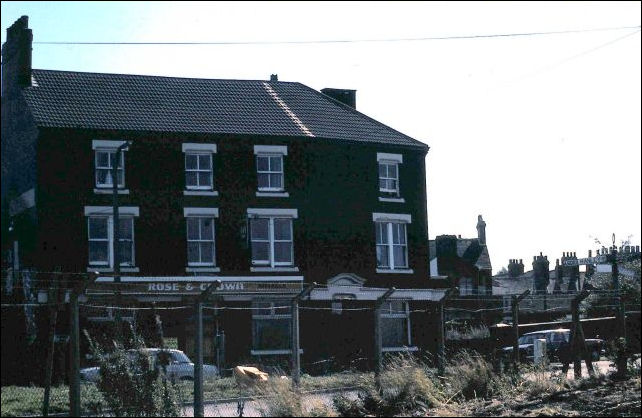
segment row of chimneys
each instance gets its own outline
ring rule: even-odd
[[[28,16],[22,16],[13,23],[7,30],[6,42],[2,47],[3,78],[2,95],[5,96],[9,93],[9,89],[17,87],[22,88],[31,86],[32,58],[32,43],[33,37],[31,29],[28,28]],[[355,109],[356,109],[356,90],[346,89],[325,88],[320,91],[327,96]],[[270,81],[278,81],[278,75],[273,73],[270,77]],[[10,85],[9,80],[12,80],[14,85]]]
[[[509,277],[516,277],[522,275],[525,267],[522,259],[510,259],[509,262],[508,269]],[[640,246],[632,246],[628,245],[619,247],[619,252],[626,254],[640,254]],[[536,264],[541,263],[548,264],[547,256],[545,256],[540,252],[539,256],[533,256],[533,268]],[[563,252],[562,260],[570,258],[577,258],[576,252]],[[615,245],[609,249],[602,247],[602,255],[606,255],[610,253],[614,253],[616,249]],[[588,257],[592,257],[592,251],[589,249]],[[559,259],[556,260],[556,265],[559,265]],[[597,255],[600,255],[600,250],[597,250]]]

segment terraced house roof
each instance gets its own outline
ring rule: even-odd
[[[322,138],[361,142],[400,145],[428,149],[427,145],[397,131],[301,83],[274,81],[202,79],[42,70],[32,70],[32,87],[25,88],[23,93],[38,126],[47,127],[153,131],[161,132],[266,135]]]

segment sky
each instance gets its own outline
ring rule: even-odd
[[[619,246],[625,240],[640,246],[641,226],[641,87],[640,2],[322,2],[2,2],[2,43],[8,27],[22,15],[28,15],[33,34],[33,67],[43,69],[206,78],[269,80],[270,74],[278,74],[279,80],[300,82],[318,90],[326,87],[356,89],[358,110],[430,146],[426,160],[429,232],[430,240],[444,233],[476,238],[477,215],[483,215],[494,273],[514,258],[523,259],[529,270],[534,255],[541,252],[553,262],[568,250],[586,257],[588,250],[610,245],[613,233]],[[222,45],[63,45],[37,44],[51,41],[104,42],[229,42]],[[521,34],[535,32],[566,32],[555,34],[469,38],[474,35]],[[372,42],[274,43],[268,42],[337,41],[379,40]]]

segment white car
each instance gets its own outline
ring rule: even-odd
[[[161,363],[159,360],[159,354],[168,356],[166,363],[166,373],[172,382],[183,381],[192,381],[194,378],[194,364],[185,353],[179,350],[171,349],[147,348],[142,350],[152,356],[152,362],[157,368]],[[100,378],[100,367],[89,367],[80,370],[80,381],[97,383]],[[203,379],[212,379],[218,377],[218,370],[216,366],[203,364]],[[132,360],[137,350],[128,350]]]

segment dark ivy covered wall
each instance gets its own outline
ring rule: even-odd
[[[425,150],[391,146],[340,142],[314,138],[289,138],[145,133],[139,132],[107,132],[66,129],[42,129],[38,138],[37,207],[41,224],[36,259],[61,267],[67,271],[86,271],[88,264],[87,226],[84,206],[112,206],[112,195],[94,194],[94,153],[91,140],[130,140],[134,143],[125,154],[127,195],[119,195],[119,206],[139,206],[141,215],[135,219],[135,237],[136,265],[144,276],[161,276],[186,275],[186,228],[183,207],[218,207],[220,212],[216,224],[216,260],[222,275],[250,275],[250,251],[246,225],[248,208],[297,208],[299,217],[293,223],[295,264],[308,281],[323,282],[341,272],[355,273],[367,279],[366,286],[426,287],[429,279],[425,174]],[[376,274],[374,212],[410,214],[413,222],[407,226],[409,265],[415,274]],[[217,143],[217,152],[214,156],[214,187],[219,196],[184,196],[184,156],[180,145],[185,142]],[[285,189],[290,197],[258,197],[254,145],[287,145],[288,154],[284,157]],[[400,166],[400,193],[405,203],[379,202],[377,152],[403,154],[403,162]]]

